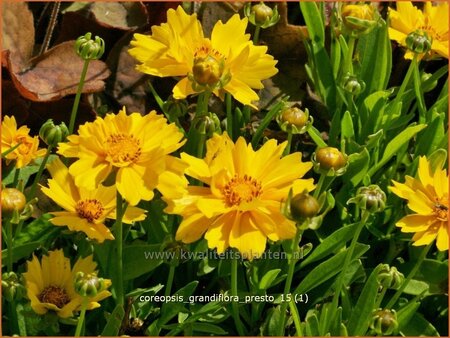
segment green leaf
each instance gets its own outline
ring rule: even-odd
[[[416,312],[413,316],[411,320],[409,321],[409,325],[403,328],[402,333],[406,336],[440,336],[439,332],[436,329],[433,325],[424,318],[421,314]]]
[[[279,327],[281,322],[284,315],[285,314],[281,314],[281,310],[279,305],[277,307],[273,309],[272,313],[269,318],[270,318],[268,324],[268,336],[275,336],[279,335]]]
[[[194,331],[208,333],[218,335],[225,335],[229,333],[220,327],[217,325],[212,324],[208,323],[202,323],[196,322],[194,323],[193,324],[193,329]]]
[[[315,313],[311,315],[306,317],[306,332],[308,336],[320,336],[319,323],[318,319],[316,314]]]
[[[355,306],[353,310],[350,318],[347,325],[348,331],[350,336],[361,336],[365,334],[368,328],[369,324],[375,305],[378,293],[379,284],[377,279],[379,272],[384,266],[380,263],[372,272],[367,280]]]
[[[160,265],[163,261],[164,255],[163,257],[164,252],[160,250],[161,246],[160,244],[134,244],[123,247],[123,275],[125,280],[133,279],[140,276],[153,270]],[[154,254],[154,257],[149,255]]]
[[[351,224],[353,225],[346,226],[337,230],[323,240],[311,254],[304,260],[300,263],[300,269],[311,263],[321,259],[334,252],[344,246],[346,242],[352,238],[357,225],[358,224]]]
[[[434,151],[435,151],[442,140],[445,136],[445,127],[444,129],[445,113],[440,113],[434,112],[431,123],[428,126],[425,131],[418,136],[417,141],[417,145],[415,153],[416,156],[425,155],[430,155]]]
[[[399,324],[399,331],[403,331],[406,327],[407,328],[409,323],[413,316],[416,312],[420,305],[420,303],[418,302],[412,301],[407,304],[397,312],[397,320]]]
[[[19,260],[20,259],[27,257],[37,248],[43,243],[38,241],[36,242],[32,242],[20,245],[21,246],[14,246],[13,255],[13,262],[15,262]],[[3,251],[2,249],[2,265],[6,265],[9,254],[9,250],[8,249],[4,249]]]
[[[417,125],[408,127],[390,141],[386,147],[381,160],[374,166],[369,170],[369,175],[371,176],[375,173],[387,163],[394,155],[398,155],[398,150],[409,142],[417,133],[426,128],[427,124],[421,124]]]
[[[43,157],[34,160],[33,162],[26,166],[20,169],[19,177],[19,180],[23,180],[23,184],[25,187],[27,183],[31,175],[32,175],[38,172],[41,162],[42,164]],[[16,170],[15,168],[9,172],[6,176],[7,177],[2,178],[2,184],[6,186],[12,183],[13,183],[14,178]],[[53,154],[49,156],[48,161],[47,163],[51,163],[54,159],[58,157],[59,156]]]
[[[429,285],[425,282],[413,279],[408,282],[403,292],[407,294],[414,295],[419,295],[426,292],[429,288]]]
[[[271,286],[273,282],[281,271],[281,269],[275,269],[268,271],[261,279],[259,283],[259,289],[262,290],[266,290],[271,287]]]
[[[360,153],[355,153],[348,156],[349,165],[345,173],[342,178],[346,183],[350,182],[353,187],[356,187],[362,180],[367,173],[369,169],[370,160],[370,156],[368,150],[364,147]]]
[[[310,39],[315,42],[324,45],[325,39],[325,31],[324,26],[321,15],[317,6],[317,3],[313,2],[307,2],[301,1],[300,6],[308,31]]]
[[[341,127],[341,139],[353,139],[355,134],[354,130],[353,121],[351,115],[349,111],[345,111],[343,118],[342,116]]]
[[[346,251],[340,252],[334,256],[323,262],[310,271],[295,290],[294,293],[299,294],[307,293],[309,291],[317,287],[337,274],[342,270],[343,265],[348,249]],[[368,250],[370,246],[357,243],[353,255],[352,260],[357,259],[361,256]]]
[[[101,334],[101,336],[116,336],[120,333],[119,332],[125,312],[122,305],[117,305],[110,316],[107,323],[104,328]]]
[[[49,220],[53,217],[49,214],[45,214],[36,219],[24,227],[20,233],[16,237],[14,241],[15,245],[20,245],[35,241],[39,241],[42,243],[55,236],[60,231],[60,227],[55,227]]]
[[[158,326],[161,327],[173,318],[178,315],[179,312],[189,312],[185,307],[185,303],[179,302],[165,302],[161,308],[161,315],[158,321]],[[197,281],[192,281],[173,294],[180,296],[184,301],[188,300],[189,296],[191,296],[195,290],[199,282]]]

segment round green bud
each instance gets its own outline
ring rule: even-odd
[[[17,275],[16,273],[11,271],[12,272],[6,272],[2,274],[1,287],[2,285],[2,295],[10,302],[19,300],[25,295],[26,291],[25,287],[23,285],[23,279],[21,275]]]
[[[398,289],[402,284],[404,280],[404,275],[400,272],[398,271],[396,267],[391,267],[387,264],[383,264],[383,267],[378,274],[377,279],[380,285],[384,288],[389,288]]]
[[[96,60],[101,58],[104,53],[105,49],[105,45],[104,40],[97,36],[95,36],[94,40],[91,39],[92,33],[89,32],[84,35],[79,37],[75,43],[75,50],[78,55],[85,60]]]
[[[281,121],[286,122],[299,128],[300,128],[304,127],[307,123],[309,118],[309,114],[303,111],[297,107],[291,107],[284,110],[281,115]]]
[[[383,309],[385,310],[379,309],[373,313],[372,322],[371,320],[370,328],[375,331],[376,335],[386,336],[391,335],[396,333],[398,328],[397,314],[396,314],[395,310]]]
[[[49,146],[56,147],[59,142],[63,142],[69,134],[68,128],[64,122],[58,125],[55,125],[52,119],[48,119],[41,127],[39,133],[40,138]]]
[[[344,77],[343,82],[343,89],[354,96],[360,95],[359,94],[365,89],[365,85],[364,81],[360,80],[356,77],[352,75],[348,75]]]
[[[319,211],[320,207],[318,202],[316,198],[312,196],[307,192],[302,193],[298,194],[293,197],[290,202],[290,210],[292,218],[298,222],[300,222],[302,219],[309,218],[316,216]]]
[[[14,212],[21,213],[25,209],[26,205],[26,198],[24,194],[19,190],[15,188],[3,188],[1,192],[1,199],[2,215],[7,216],[11,216]]]
[[[252,2],[247,2],[244,8],[244,12],[245,16],[249,19],[249,22],[258,27],[264,28],[264,29],[275,25],[279,21],[280,17],[276,5],[272,8],[266,5],[261,1],[260,3],[252,6]]]
[[[317,172],[325,174],[329,176],[333,176],[334,175],[339,176],[344,174],[346,169],[348,165],[347,157],[340,151],[336,148],[327,146],[320,148],[313,154],[312,159],[314,164],[314,168]]]
[[[217,60],[212,56],[209,55],[203,58],[201,57],[194,59],[194,64],[192,70],[195,81],[200,85],[204,85],[213,86],[217,84],[221,78],[223,68],[218,60]]]
[[[273,9],[268,6],[261,2],[262,3],[252,6],[252,10],[255,14],[255,20],[256,24],[261,25],[263,24],[273,16]]]
[[[91,298],[96,296],[100,292],[106,289],[105,282],[103,278],[99,278],[96,274],[86,274],[80,271],[76,273],[74,281],[74,287],[76,292],[83,297],[87,297]]]
[[[382,189],[377,185],[370,185],[367,187],[360,187],[357,191],[355,197],[349,199],[347,203],[350,204],[352,203],[357,205],[360,209],[368,211],[372,213],[383,211],[385,207],[386,201],[386,195]]]
[[[405,42],[408,49],[417,54],[421,54],[429,52],[431,50],[432,42],[432,38],[428,36],[427,32],[417,30],[407,35]]]

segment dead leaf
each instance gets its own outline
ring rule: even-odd
[[[44,54],[34,59],[30,60],[31,67],[25,71],[21,71],[15,59],[9,54],[7,58],[8,64],[12,79],[21,94],[25,97],[33,101],[49,101],[56,100],[68,95],[76,93],[84,61],[74,52],[74,41],[67,41],[51,49]],[[104,89],[104,80],[111,74],[106,65],[103,61],[94,60],[90,62],[83,89],[83,93],[90,93],[100,91]]]
[[[148,17],[146,7],[140,2],[95,2],[90,6],[90,11],[93,16],[100,25],[107,27],[125,30],[130,30],[144,25],[148,23]]]
[[[11,2],[3,2],[2,7],[2,50],[9,50],[11,57],[15,59],[16,66],[21,70],[26,66],[32,55],[35,39],[35,34],[33,16],[26,2]]]

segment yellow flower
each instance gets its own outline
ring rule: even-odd
[[[406,39],[407,35],[415,31],[424,32],[432,39],[431,51],[433,55],[437,54],[448,59],[448,33],[449,23],[448,19],[449,15],[447,2],[440,2],[438,6],[432,6],[432,1],[425,1],[423,12],[411,4],[411,2],[403,1],[396,2],[397,10],[389,9],[389,16],[390,22],[389,33],[390,39],[394,40],[406,47]],[[412,59],[414,55],[411,51],[407,51],[404,58]]]
[[[80,158],[70,166],[69,171],[74,178],[77,186],[90,190],[94,189],[112,173],[114,174],[117,189],[130,205],[135,205],[141,200],[151,200],[154,195],[153,191],[156,187],[162,194],[173,196],[179,187],[184,185],[186,181],[183,175],[185,166],[181,160],[168,155],[182,146],[185,142],[180,142],[183,135],[174,124],[168,125],[166,119],[152,111],[147,115],[143,116],[138,113],[127,115],[124,108],[117,115],[108,113],[104,119],[99,117],[93,122],[87,123],[79,127],[78,135],[72,135],[68,137],[69,143],[59,143],[58,153],[66,157],[75,157]]]
[[[90,190],[79,188],[75,185],[74,180],[66,166],[57,158],[48,165],[47,168],[51,174],[53,179],[48,180],[48,188],[44,187],[41,188],[43,192],[66,211],[50,212],[54,216],[50,221],[57,226],[66,226],[73,231],[82,231],[90,238],[95,239],[101,243],[106,239],[111,240],[115,238],[109,229],[104,223],[106,218],[113,219],[116,217],[116,190],[115,186],[106,187],[99,184],[98,189]],[[129,206],[126,210],[123,220],[126,224],[145,219],[145,211],[135,207]]]
[[[27,262],[27,272],[23,274],[25,278],[28,298],[30,299],[32,309],[38,314],[42,315],[46,313],[50,310],[55,311],[58,316],[62,318],[67,318],[73,316],[74,312],[80,311],[83,298],[74,291],[74,279],[77,272],[91,273],[95,273],[96,265],[92,255],[85,258],[80,258],[71,269],[70,259],[65,257],[62,250],[49,251],[48,256],[43,256],[41,263],[34,254],[32,260]],[[89,310],[100,307],[99,301],[103,300],[111,295],[109,291],[103,290],[89,300],[87,308]],[[105,279],[105,286],[109,287],[111,283],[110,279]]]
[[[17,130],[17,124],[14,116],[11,117],[5,116],[1,126],[1,153],[6,152],[12,148],[17,147],[5,156],[7,163],[15,159],[15,168],[22,168],[26,166],[31,162],[37,158],[45,155],[46,151],[45,149],[38,149],[39,143],[39,138],[36,136],[32,138],[29,134],[30,129],[26,126],[22,126]]]
[[[264,252],[267,238],[273,241],[292,238],[296,232],[295,223],[285,218],[281,212],[281,203],[288,195],[291,186],[296,194],[305,190],[310,191],[314,189],[313,179],[300,179],[312,166],[312,162],[301,162],[301,154],[297,152],[281,158],[286,142],[280,145],[274,140],[269,140],[257,152],[240,136],[235,145],[226,133],[220,136],[216,134],[207,142],[207,153],[204,159],[199,159],[185,153],[181,154],[182,159],[191,165],[185,170],[188,175],[202,182],[204,186],[188,186],[186,195],[181,198],[171,200],[165,199],[168,204],[166,212],[183,215],[183,220],[176,233],[176,239],[188,243],[198,240],[204,233],[210,248],[216,248],[220,254],[229,247],[237,248],[244,257],[251,259],[259,256]]]
[[[393,181],[394,186],[389,189],[401,198],[408,200],[408,207],[416,214],[407,215],[397,222],[396,225],[401,228],[401,232],[407,232],[416,233],[413,237],[413,245],[418,246],[427,245],[437,238],[437,248],[441,251],[448,250],[448,177],[445,169],[438,169],[433,172],[426,157],[419,157],[418,179],[407,176],[404,184]]]
[[[204,37],[201,25],[195,14],[188,16],[180,6],[176,10],[170,9],[167,14],[167,22],[159,26],[152,26],[152,36],[135,34],[129,52],[134,57],[141,63],[136,67],[139,71],[152,75],[162,77],[173,76],[182,77],[173,90],[174,97],[181,100],[191,94],[201,92],[207,89],[211,90],[218,96],[223,98],[224,92],[228,92],[237,100],[245,104],[252,105],[252,101],[256,101],[260,98],[252,88],[259,89],[263,88],[262,80],[269,78],[277,73],[276,62],[271,55],[267,55],[267,46],[255,46],[246,32],[248,18],[241,19],[237,13],[224,24],[220,20],[215,24],[210,39]]]

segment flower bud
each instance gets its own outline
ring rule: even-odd
[[[183,242],[175,241],[172,237],[168,236],[162,245],[162,250],[169,253],[165,262],[170,265],[177,266],[181,263],[187,260],[187,254],[189,253],[189,249],[185,245]]]
[[[405,42],[408,49],[417,54],[421,54],[429,52],[431,50],[432,42],[432,38],[428,36],[427,32],[417,30],[407,35]]]
[[[341,13],[344,25],[352,34],[356,36],[369,33],[377,24],[379,19],[379,15],[375,8],[371,5],[365,4],[352,4],[348,5],[345,5],[342,10]]]
[[[356,191],[356,196],[348,200],[348,204],[352,203],[357,205],[360,209],[365,210],[372,213],[379,212],[385,209],[386,197],[385,192],[380,189],[378,185],[370,185],[367,187],[361,187]]]
[[[302,134],[306,132],[312,124],[313,120],[309,113],[307,107],[304,111],[297,107],[288,107],[281,111],[281,114],[277,115],[276,119],[281,129],[286,132],[291,132],[294,134]]]
[[[359,95],[365,88],[365,82],[352,75],[348,75],[344,77],[343,82],[343,89],[354,96],[355,96]]]
[[[178,100],[173,98],[173,96],[170,96],[168,100],[164,103],[164,111],[168,111],[167,112],[170,117],[177,118],[184,116],[188,111],[188,105],[186,101],[187,100]]]
[[[64,122],[58,125],[55,125],[52,119],[48,119],[40,128],[39,135],[44,142],[49,146],[56,147],[59,142],[63,142],[69,134],[68,128]]]
[[[328,176],[340,176],[344,174],[348,165],[347,156],[340,151],[336,148],[327,146],[320,148],[312,155],[312,159],[314,166],[315,171],[319,173],[324,174]]]
[[[222,75],[222,68],[219,62],[212,56],[209,55],[204,58],[197,58],[194,60],[193,71],[193,76],[196,82],[201,85],[205,85],[212,86],[216,85],[219,81]]]
[[[80,295],[84,297],[90,297],[88,298],[94,297],[100,292],[106,289],[106,285],[104,279],[99,277],[95,274],[86,274],[80,271],[75,274],[74,285],[75,291]]]
[[[220,129],[220,121],[217,116],[216,114],[207,114],[209,115],[204,115],[196,117],[193,121],[193,125],[195,129],[199,131],[201,134],[205,134],[209,137],[215,132],[219,131]]]
[[[97,60],[101,58],[105,50],[105,45],[104,40],[97,36],[96,35],[94,40],[91,39],[92,33],[88,32],[84,36],[80,36],[75,43],[75,51],[82,59],[87,60]]]
[[[25,287],[23,285],[23,279],[21,275],[18,275],[14,272],[6,272],[2,274],[2,278],[1,283],[3,296],[10,302],[19,300],[25,295],[26,291]]]
[[[248,18],[253,25],[258,26],[262,28],[267,28],[275,25],[279,21],[280,17],[278,12],[276,4],[273,9],[262,2],[258,4],[251,6],[251,2],[248,2],[244,8],[244,13]]]
[[[385,310],[379,309],[373,313],[372,322],[371,320],[370,328],[375,331],[376,335],[385,336],[395,334],[398,328],[398,324],[397,317],[395,310],[383,309]]]
[[[384,288],[389,288],[398,289],[403,282],[404,280],[404,275],[400,272],[398,271],[396,267],[391,267],[390,268],[388,264],[383,264],[383,267],[378,274],[377,279],[380,285]]]
[[[26,197],[22,192],[15,188],[3,188],[1,192],[1,200],[2,214],[6,216],[11,216],[15,211],[19,214],[25,209],[26,203]]]
[[[290,210],[292,218],[298,222],[306,218],[310,218],[316,216],[319,211],[320,207],[318,202],[316,198],[312,196],[306,191],[301,193],[294,196],[290,201]]]

